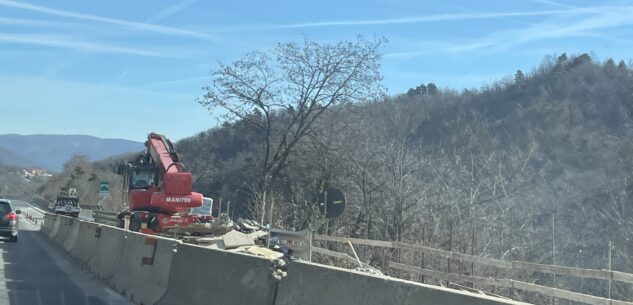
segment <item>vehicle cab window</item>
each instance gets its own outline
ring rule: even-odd
[[[146,189],[154,184],[154,171],[152,167],[139,167],[133,169],[132,173],[131,182],[131,189]]]

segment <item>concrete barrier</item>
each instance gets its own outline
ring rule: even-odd
[[[96,276],[107,284],[110,284],[110,281],[115,271],[115,266],[127,258],[122,257],[125,236],[124,236],[123,231],[113,227],[106,226],[102,226],[100,236],[97,240],[94,253],[86,263],[88,267]]]
[[[64,216],[58,216],[56,221],[60,224],[57,227],[57,234],[51,238],[55,243],[62,247],[67,243],[71,243],[74,242],[72,235],[73,227],[75,223],[75,218]],[[78,230],[78,226],[76,227]],[[76,240],[76,235],[75,238]],[[78,220],[77,223],[78,224]]]
[[[147,305],[198,304],[260,304],[283,305],[300,304],[304,305],[355,304],[379,305],[386,304],[420,305],[431,304],[471,304],[478,305],[525,304],[498,298],[391,278],[374,276],[344,269],[303,262],[293,262],[288,267],[288,276],[279,281],[272,277],[272,264],[269,260],[258,257],[186,244],[175,240],[126,231],[118,228],[84,221],[68,217],[47,214],[45,227],[52,239],[108,285],[135,303]]]
[[[220,304],[225,305],[240,304],[273,304],[277,281],[272,277],[271,262],[262,258],[247,255],[183,244],[177,247],[177,252],[173,258],[167,292],[157,304],[162,305],[185,304],[189,305],[202,304]]]
[[[52,216],[53,222],[53,226],[51,230],[48,235],[50,239],[54,239],[54,237],[58,234],[60,227],[62,215],[54,215]]]
[[[289,265],[288,270],[288,276],[281,280],[275,305],[291,305],[295,304],[310,305],[351,305],[355,304],[372,305],[394,304],[405,305],[468,304],[492,304],[496,305],[507,304],[526,304],[508,300],[436,286],[422,284],[388,277],[374,276],[345,269],[304,262],[296,262]]]
[[[50,238],[57,244],[59,245],[61,240],[62,242],[67,236],[70,230],[67,229],[69,223],[68,219],[63,216],[60,215],[56,217],[56,222],[54,227]]]
[[[97,249],[97,245],[99,238],[98,236],[101,225],[95,223],[80,221],[78,221],[79,225],[78,234],[77,239],[72,247],[69,252],[73,257],[79,260],[83,263],[89,262],[92,257],[96,254]]]
[[[51,239],[53,239],[55,235],[57,235],[59,228],[61,215],[53,214],[46,214],[45,219],[45,223],[47,223],[47,228],[46,232],[47,236]]]
[[[156,304],[167,290],[174,252],[175,245],[180,244],[176,240],[152,236],[133,232],[126,231],[123,233],[126,237],[123,241],[121,259],[119,263],[114,265],[114,271],[110,280],[112,288],[137,304]]]
[[[66,234],[66,239],[62,240],[60,245],[63,247],[66,252],[70,252],[70,251],[74,246],[78,238],[79,235],[80,223],[82,223],[75,218],[71,218],[70,222],[70,226],[67,227],[68,232]]]
[[[40,232],[46,234],[48,237],[48,235],[52,230],[54,222],[54,220],[51,213],[45,213],[44,216],[44,220],[40,227]]]

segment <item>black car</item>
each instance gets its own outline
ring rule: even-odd
[[[18,231],[19,227],[18,214],[21,214],[21,211],[14,209],[10,201],[5,199],[0,199],[0,215],[2,215],[2,219],[0,221],[0,236],[8,237],[10,242],[18,242]]]

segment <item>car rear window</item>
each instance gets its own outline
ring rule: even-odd
[[[11,207],[9,203],[5,202],[0,202],[0,214],[6,214],[10,212],[11,212]]]

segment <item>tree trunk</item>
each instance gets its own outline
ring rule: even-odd
[[[264,225],[265,216],[266,206],[266,194],[267,192],[265,187],[262,194],[261,209],[261,213],[260,224],[263,225]]]

